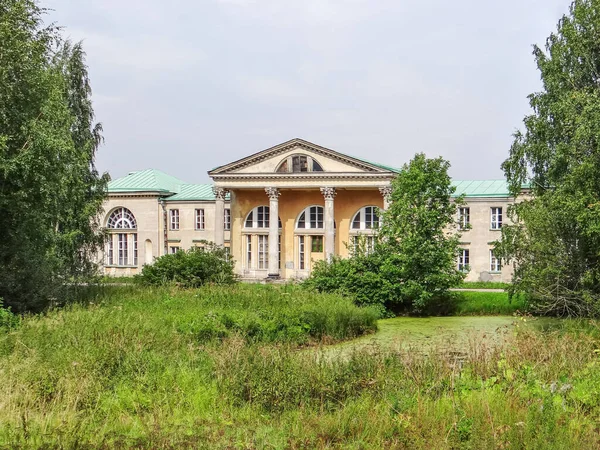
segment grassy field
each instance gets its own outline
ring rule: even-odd
[[[507,292],[480,292],[476,291],[468,292],[453,292],[455,304],[454,315],[511,315],[526,312],[526,305],[524,301],[521,297],[513,297],[510,301]]]
[[[500,282],[463,282],[457,287],[465,289],[506,289],[511,284]]]
[[[16,330],[0,333],[0,447],[5,448],[378,448],[549,448],[598,448],[600,409],[600,338],[596,322],[564,322],[556,329],[535,332],[520,326],[502,348],[487,348],[474,338],[461,358],[434,352],[428,358],[415,353],[368,348],[337,359],[324,359],[308,345],[348,339],[374,330],[376,312],[357,308],[340,297],[315,295],[290,287],[238,286],[231,288],[207,288],[195,291],[151,290],[129,287],[109,289],[92,300],[41,316],[27,317]]]

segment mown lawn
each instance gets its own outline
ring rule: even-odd
[[[368,348],[337,359],[323,358],[306,345],[334,342],[374,331],[377,314],[372,310],[358,308],[340,297],[311,294],[292,287],[238,286],[187,291],[125,287],[111,289],[84,303],[39,316],[26,318],[17,329],[0,334],[0,447],[7,448],[413,448],[598,448],[600,407],[600,337],[596,322],[567,322],[555,329],[536,332],[520,327],[502,348],[489,349],[474,342],[461,360],[434,352],[428,356],[408,352]]]

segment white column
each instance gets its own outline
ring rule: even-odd
[[[215,218],[214,239],[214,243],[218,246],[224,246],[224,202],[227,190],[221,187],[213,187],[213,191],[215,195],[216,199],[215,204]]]
[[[385,187],[380,187],[379,190],[381,194],[383,197],[383,205],[384,205],[383,209],[384,211],[388,209],[391,201],[392,187],[390,186],[383,186]]]
[[[328,262],[335,253],[335,248],[334,207],[334,198],[336,194],[335,188],[331,187],[322,187],[320,190],[323,195],[325,200],[324,211],[324,223],[325,237],[324,241],[325,253],[325,257]]]
[[[268,263],[268,278],[279,278],[280,274],[279,269],[279,236],[278,203],[280,192],[278,188],[270,187],[264,189],[269,198],[269,224],[268,247],[269,256]]]

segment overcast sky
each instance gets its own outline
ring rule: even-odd
[[[75,40],[83,40],[91,77],[94,105],[98,120],[103,123],[106,142],[98,154],[97,166],[116,178],[136,169],[157,168],[192,183],[209,181],[206,171],[295,137],[376,162],[399,167],[417,152],[446,158],[452,163],[451,175],[459,179],[503,178],[500,165],[507,155],[513,133],[529,110],[527,95],[541,87],[532,54],[532,43],[542,44],[568,6],[571,0],[163,0],[41,0],[43,6],[53,9],[47,19],[65,27],[64,34]]]

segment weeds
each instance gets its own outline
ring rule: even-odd
[[[0,448],[437,448],[569,448],[598,448],[600,337],[596,321],[563,321],[561,326],[541,327],[539,332],[518,324],[502,346],[487,346],[474,335],[463,355],[451,354],[441,348],[426,355],[404,349],[384,350],[375,347],[358,351],[342,358],[325,358],[318,348],[303,348],[303,344],[339,340],[371,329],[371,313],[334,296],[311,295],[291,287],[236,286],[231,288],[207,287],[197,291],[115,288],[89,302],[23,319],[21,326],[0,336]]]

